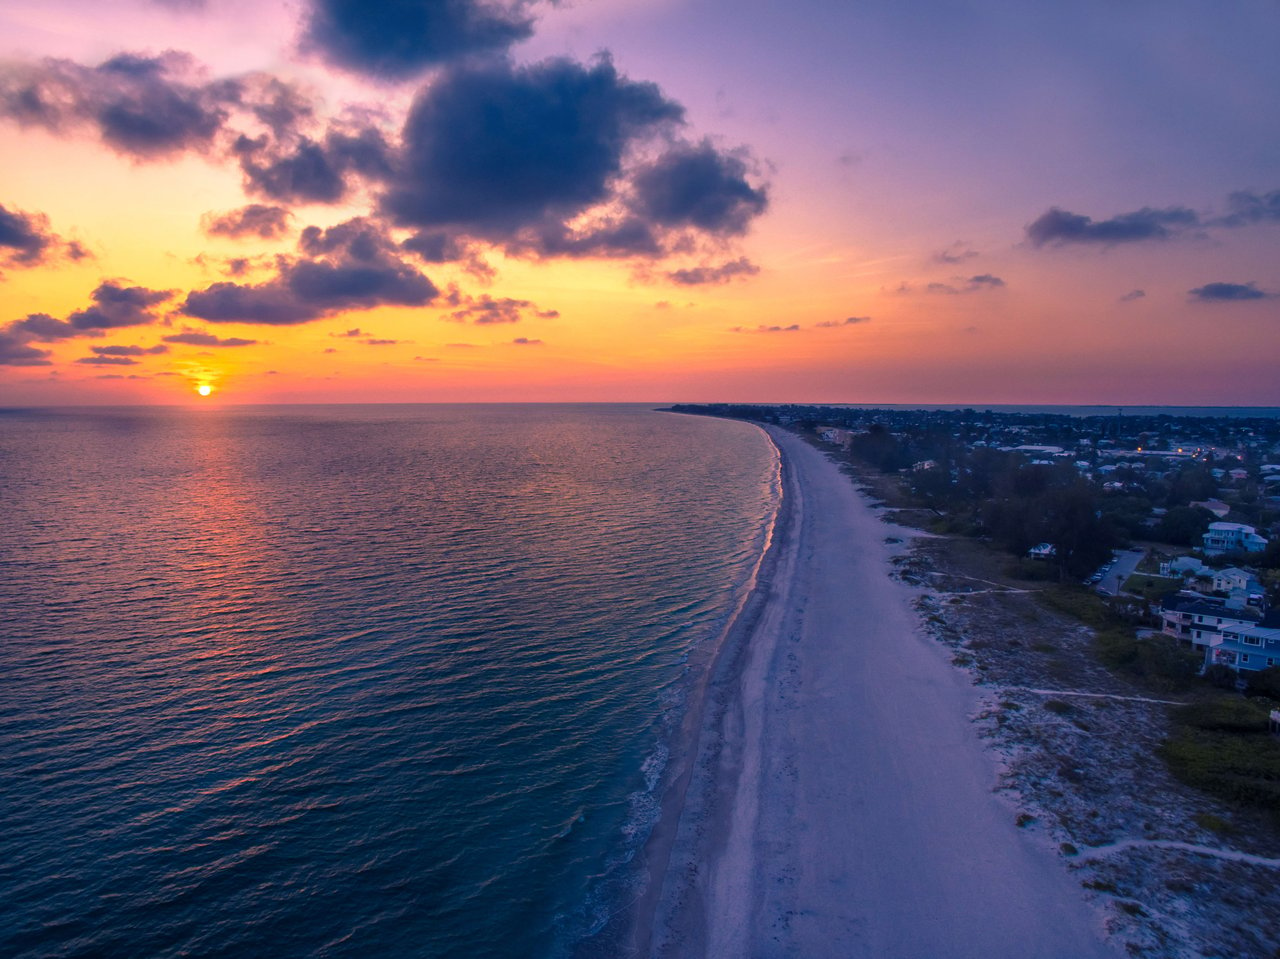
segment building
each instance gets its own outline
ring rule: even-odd
[[[1250,625],[1223,625],[1215,636],[1210,639],[1206,653],[1206,665],[1214,663],[1226,665],[1238,671],[1257,671],[1280,665],[1280,617],[1267,617],[1262,623]]]
[[[1056,557],[1056,546],[1050,543],[1042,542],[1029,549],[1027,554],[1029,558],[1035,559],[1046,560]]]
[[[1268,541],[1257,533],[1254,527],[1237,523],[1215,522],[1210,524],[1207,532],[1203,534],[1203,552],[1207,555],[1217,555],[1234,552],[1260,552],[1266,548]]]
[[[1214,640],[1224,627],[1255,626],[1262,621],[1262,613],[1256,608],[1247,606],[1235,600],[1204,596],[1196,593],[1180,592],[1165,596],[1160,611],[1162,632],[1197,650],[1208,652]]]

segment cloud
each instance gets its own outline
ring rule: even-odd
[[[532,34],[533,21],[526,11],[532,4],[527,0],[478,2],[474,0],[311,0],[305,23],[304,46],[320,55],[334,66],[384,79],[405,79],[457,58],[477,53],[500,51]]]
[[[227,237],[237,239],[248,236],[255,236],[262,239],[277,239],[289,230],[290,211],[282,207],[255,203],[221,214],[208,213],[202,219],[202,228],[207,235]]]
[[[458,322],[471,322],[477,324],[519,323],[530,312],[538,318],[549,319],[559,317],[559,312],[555,310],[538,310],[535,304],[531,301],[506,297],[494,298],[486,294],[478,298],[466,297],[464,307],[449,314],[448,319]]]
[[[87,334],[65,321],[56,319],[46,313],[30,314],[24,319],[9,324],[6,330],[20,335],[27,339],[32,339],[47,342],[66,339]]]
[[[359,328],[353,328],[339,333],[333,332],[329,333],[329,337],[340,338],[357,338],[368,335]]]
[[[412,343],[412,341],[408,341],[392,339],[367,338],[360,342],[372,346],[397,345],[405,343]]]
[[[158,159],[188,150],[208,150],[227,119],[231,107],[241,99],[241,86],[232,80],[205,84],[195,79],[195,63],[189,55],[172,51],[154,57],[121,53],[91,68],[67,60],[48,58],[34,64],[9,65],[0,70],[0,114],[25,126],[38,126],[59,134],[80,125],[90,125],[113,150],[140,160]]]
[[[1100,221],[1053,207],[1025,228],[1027,236],[1034,246],[1057,245],[1072,243],[1110,245],[1121,243],[1169,239],[1177,233],[1200,225],[1200,218],[1194,211],[1184,207],[1172,207],[1161,209],[1147,207]]]
[[[705,266],[671,271],[666,274],[667,278],[680,285],[710,285],[726,283],[738,276],[750,276],[760,273],[760,268],[742,256],[736,260],[726,262],[717,266]]]
[[[1131,302],[1145,297],[1146,295],[1144,290],[1140,289],[1135,289],[1119,297],[1119,302]]]
[[[170,299],[175,294],[170,290],[153,290],[138,286],[126,287],[115,281],[103,281],[91,294],[94,305],[68,315],[67,322],[76,329],[85,332],[156,323],[157,317],[151,312],[153,308]]]
[[[519,337],[512,340],[512,345],[531,346],[543,345],[543,341],[539,339],[532,339],[524,337]]]
[[[224,347],[229,348],[256,345],[257,340],[234,337],[221,338],[216,335],[196,330],[184,330],[183,332],[162,337],[164,343],[170,343],[210,347]]]
[[[1269,221],[1280,221],[1280,189],[1264,194],[1260,194],[1249,191],[1235,191],[1228,196],[1228,205],[1232,212],[1216,222],[1224,226],[1235,227]]]
[[[766,334],[777,333],[798,332],[802,330],[799,324],[792,324],[787,326],[775,325],[762,325],[753,328],[743,327],[733,327],[728,331],[735,333],[762,333]]]
[[[1006,282],[1001,278],[991,274],[981,274],[969,277],[959,286],[952,283],[936,282],[928,283],[924,288],[924,292],[932,294],[958,295],[1006,287]],[[909,293],[913,290],[908,284],[904,283],[899,286],[897,293]]]
[[[242,135],[234,142],[233,151],[239,160],[247,192],[279,202],[333,204],[346,198],[351,174],[371,179],[384,179],[391,174],[391,150],[382,133],[370,126],[351,132],[331,128],[320,141],[304,135],[273,139],[264,135],[254,138]]]
[[[10,210],[0,204],[0,264],[8,266],[30,267],[45,263],[51,255],[57,253],[71,260],[85,259],[89,255],[80,244],[63,240],[50,229],[48,217],[41,213],[27,213],[17,210]]]
[[[89,347],[93,353],[100,356],[109,356],[132,357],[163,354],[168,352],[169,348],[161,343],[148,348],[134,345],[109,345],[103,346],[93,345]]]
[[[13,332],[10,327],[0,331],[0,366],[51,366],[50,351],[30,346],[28,337],[19,332]]]
[[[1221,302],[1258,300],[1272,296],[1257,288],[1254,282],[1242,284],[1227,282],[1213,282],[1188,291],[1189,295],[1195,299],[1204,302]]]
[[[953,265],[981,255],[962,241],[955,241],[944,249],[934,254],[932,259],[936,262]]]
[[[851,316],[841,320],[824,321],[814,324],[815,328],[835,328],[853,325],[857,325],[870,322],[871,318],[866,316]]]
[[[395,244],[374,224],[358,217],[325,230],[312,226],[303,231],[298,242],[302,257],[278,256],[276,276],[264,283],[249,286],[224,281],[188,294],[181,308],[185,315],[211,322],[239,322],[294,326],[343,311],[369,309],[382,305],[423,306],[435,299],[440,291],[430,280],[397,256]]]
[[[655,84],[634,82],[620,76],[606,57],[586,66],[561,58],[518,68],[505,62],[454,69],[443,74],[417,97],[404,126],[402,167],[382,201],[383,210],[402,226],[448,227],[477,236],[504,239],[521,228],[564,221],[607,199],[629,149],[637,142],[681,122],[684,109],[664,97]]]
[[[92,356],[78,358],[75,362],[79,364],[105,366],[116,366],[137,365],[137,360],[127,356],[111,356],[96,355]]]
[[[744,233],[753,218],[763,213],[768,205],[766,189],[752,187],[747,180],[747,165],[740,156],[718,152],[707,140],[698,145],[678,145],[633,176],[631,208],[646,222],[669,228],[691,227],[718,236],[730,236]]]

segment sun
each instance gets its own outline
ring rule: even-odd
[[[196,387],[196,391],[200,396],[205,397],[209,396],[213,391],[213,386],[206,384],[201,384]]]

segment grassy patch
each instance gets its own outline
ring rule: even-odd
[[[1230,835],[1236,831],[1234,826],[1227,819],[1208,813],[1198,813],[1193,818],[1195,823],[1206,830],[1222,836]]]
[[[1194,685],[1201,658],[1199,654],[1181,647],[1170,637],[1156,634],[1139,640],[1130,627],[1112,625],[1095,631],[1092,650],[1100,662],[1113,671],[1122,673],[1153,690],[1165,692],[1184,690]]]
[[[1225,696],[1220,699],[1178,708],[1173,713],[1175,731],[1158,749],[1172,773],[1185,783],[1240,804],[1269,810],[1280,817],[1280,742],[1267,733],[1267,711],[1254,703],[1234,696]]]
[[[1156,602],[1165,595],[1181,588],[1182,583],[1180,579],[1163,577],[1142,573],[1135,573],[1125,582],[1123,589],[1127,592],[1142,596],[1148,602]]]

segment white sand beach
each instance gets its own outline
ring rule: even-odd
[[[1103,917],[1047,841],[1016,825],[1017,809],[994,792],[998,769],[970,723],[978,698],[965,673],[949,664],[950,652],[920,632],[909,589],[890,577],[891,533],[849,479],[819,452],[787,431],[769,430],[785,461],[784,510],[758,602],[727,640],[689,727],[690,749],[672,763],[675,779],[647,852],[651,888],[639,905],[635,944],[637,954],[667,957],[875,957],[879,959],[1080,959],[1121,954],[1104,940]]]

